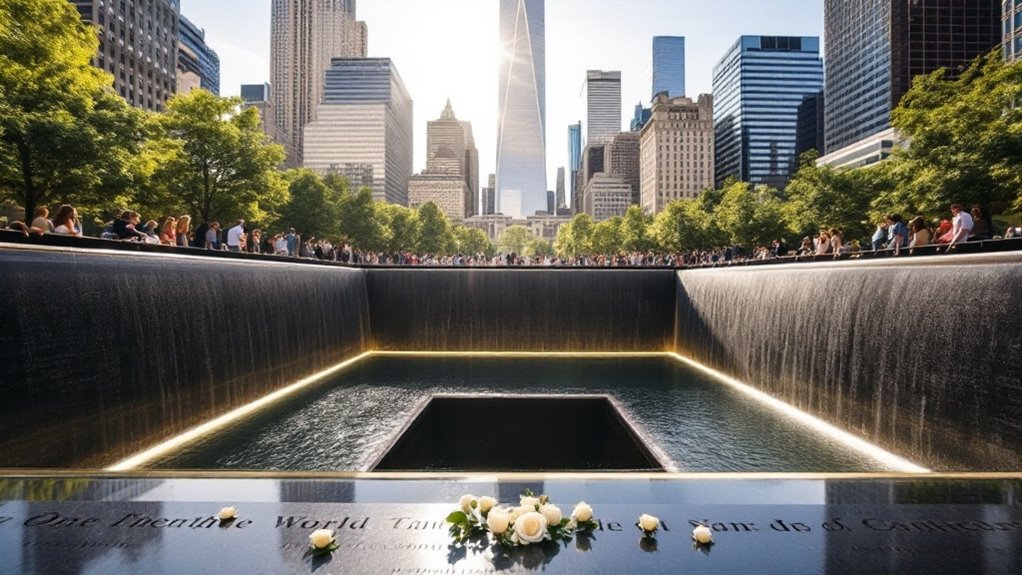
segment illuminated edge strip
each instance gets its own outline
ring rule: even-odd
[[[235,421],[299,391],[315,383],[319,382],[372,355],[372,352],[365,352],[360,355],[345,361],[323,371],[298,381],[288,386],[187,431],[155,446],[106,468],[105,471],[117,472],[137,470],[141,466],[163,455],[197,439],[220,429]]]
[[[920,474],[931,473],[930,469],[925,468],[876,446],[790,405],[729,376],[676,353],[668,352],[668,354],[680,362],[717,380],[778,411],[791,418],[833,438],[851,448],[877,460],[900,472]]]
[[[480,351],[464,351],[456,352],[434,351],[375,351],[371,352],[374,357],[444,357],[463,358],[467,357],[549,358],[661,358],[666,356],[665,352],[543,352],[509,351],[494,352]]]

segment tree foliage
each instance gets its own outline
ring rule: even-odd
[[[455,226],[454,233],[456,240],[458,252],[467,255],[485,254],[488,257],[492,257],[496,250],[484,231],[479,229]]]
[[[418,209],[419,231],[419,238],[417,244],[419,254],[450,255],[456,251],[456,243],[452,227],[445,213],[433,202],[427,202]]]
[[[589,215],[582,213],[574,216],[568,223],[564,224],[558,229],[555,247],[558,253],[570,257],[576,257],[591,253],[592,247],[592,236],[595,225],[592,219]]]
[[[315,173],[307,169],[298,169],[288,173],[290,198],[281,208],[278,215],[275,219],[281,228],[293,227],[307,237],[318,237],[333,236],[340,233],[340,218],[341,208],[348,195],[346,181],[341,181],[342,186],[328,186],[326,182]]]
[[[527,246],[535,238],[529,229],[523,225],[514,225],[508,227],[500,234],[497,244],[497,248],[501,253],[510,254],[525,255]]]

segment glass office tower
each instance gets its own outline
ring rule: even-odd
[[[891,112],[911,85],[912,78],[945,67],[953,77],[977,57],[1002,46],[1002,0],[824,0],[827,73],[825,123],[825,151],[830,154],[889,128]]]
[[[799,109],[806,97],[815,95],[823,88],[824,74],[818,37],[742,36],[713,69],[714,125],[716,147],[715,156],[715,183],[720,186],[729,176],[756,184],[766,184],[781,187],[787,184],[797,166],[796,150]]]
[[[658,93],[667,92],[671,98],[685,96],[685,37],[657,36],[653,38],[653,63],[652,100]]]
[[[521,219],[547,210],[547,198],[545,144],[545,0],[500,0],[500,40],[502,59],[499,71],[499,90],[496,197],[499,213]]]

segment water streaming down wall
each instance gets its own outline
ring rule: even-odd
[[[672,348],[675,280],[671,270],[583,270],[536,268],[532,269],[369,269],[367,278],[374,349],[394,351],[520,351],[599,352],[666,351]]]
[[[0,448],[0,467],[99,467],[366,350],[369,330],[363,271],[287,264],[145,254],[114,254],[76,250],[25,250],[0,248]]]
[[[877,262],[781,266],[759,269],[717,269],[678,272],[677,351],[726,373],[894,451],[939,469],[1017,470],[1022,467],[1022,293],[1022,256],[1010,254]]]

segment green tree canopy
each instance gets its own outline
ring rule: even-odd
[[[221,98],[202,89],[173,97],[167,104],[167,112],[156,117],[159,131],[151,145],[167,158],[154,172],[155,180],[162,183],[164,192],[182,203],[185,209],[203,220],[244,218],[258,221],[276,212],[287,200],[287,183],[278,168],[285,156],[282,146],[268,143],[261,127],[257,109],[251,108],[238,111],[242,103],[240,98]]]
[[[281,208],[276,220],[281,228],[293,227],[306,237],[321,237],[334,236],[340,233],[340,218],[341,206],[348,195],[346,181],[343,188],[329,187],[320,176],[308,169],[297,169],[288,173],[290,197],[287,203]]]
[[[765,186],[756,186],[743,182],[733,183],[724,189],[721,201],[713,213],[714,220],[724,233],[728,243],[747,246],[768,245],[775,239],[782,239],[786,234],[786,227],[781,208],[782,203],[776,190]]]
[[[527,227],[523,225],[515,225],[507,227],[500,235],[497,244],[497,249],[503,253],[514,253],[518,255],[525,255],[527,246],[535,237]]]
[[[596,224],[593,228],[591,239],[592,252],[596,254],[611,255],[619,252],[622,244],[622,237],[621,233],[622,223],[622,217],[615,217],[603,221]]]
[[[389,253],[410,251],[414,250],[420,234],[418,213],[414,210],[406,207],[394,204],[377,203],[376,215],[382,220],[385,231],[385,240],[383,249]]]
[[[451,225],[445,213],[433,202],[427,202],[418,209],[419,229],[419,238],[417,244],[419,254],[450,255],[455,251],[456,243]]]
[[[379,209],[373,198],[371,189],[364,187],[356,193],[346,196],[340,207],[339,219],[341,235],[355,248],[368,251],[379,251],[385,249],[387,230],[379,214]]]
[[[112,77],[91,65],[98,47],[97,29],[82,24],[74,5],[62,0],[0,0],[0,197],[15,201],[26,209],[28,219],[36,206],[60,202],[73,203],[84,209],[93,209],[112,202],[122,201],[134,185],[133,160],[144,135],[144,116],[111,92]]]
[[[866,217],[875,194],[875,189],[870,183],[876,172],[869,168],[858,170],[837,169],[827,166],[817,167],[815,162],[818,155],[814,152],[809,152],[801,158],[801,167],[786,188],[787,200],[782,207],[782,213],[789,232],[797,237],[813,235],[820,229],[839,228],[849,239],[860,238],[873,231]]]
[[[653,222],[653,218],[645,214],[640,206],[631,205],[622,220],[620,229],[621,247],[626,252],[644,252],[653,248],[654,244],[650,232],[650,228]]]
[[[479,229],[460,226],[454,226],[454,233],[457,244],[457,251],[463,254],[473,256],[477,254],[483,254],[491,258],[496,251],[485,232]]]
[[[559,254],[569,257],[578,257],[590,253],[592,249],[592,236],[595,225],[591,217],[583,213],[575,215],[569,222],[561,226],[558,230],[555,248]]]

